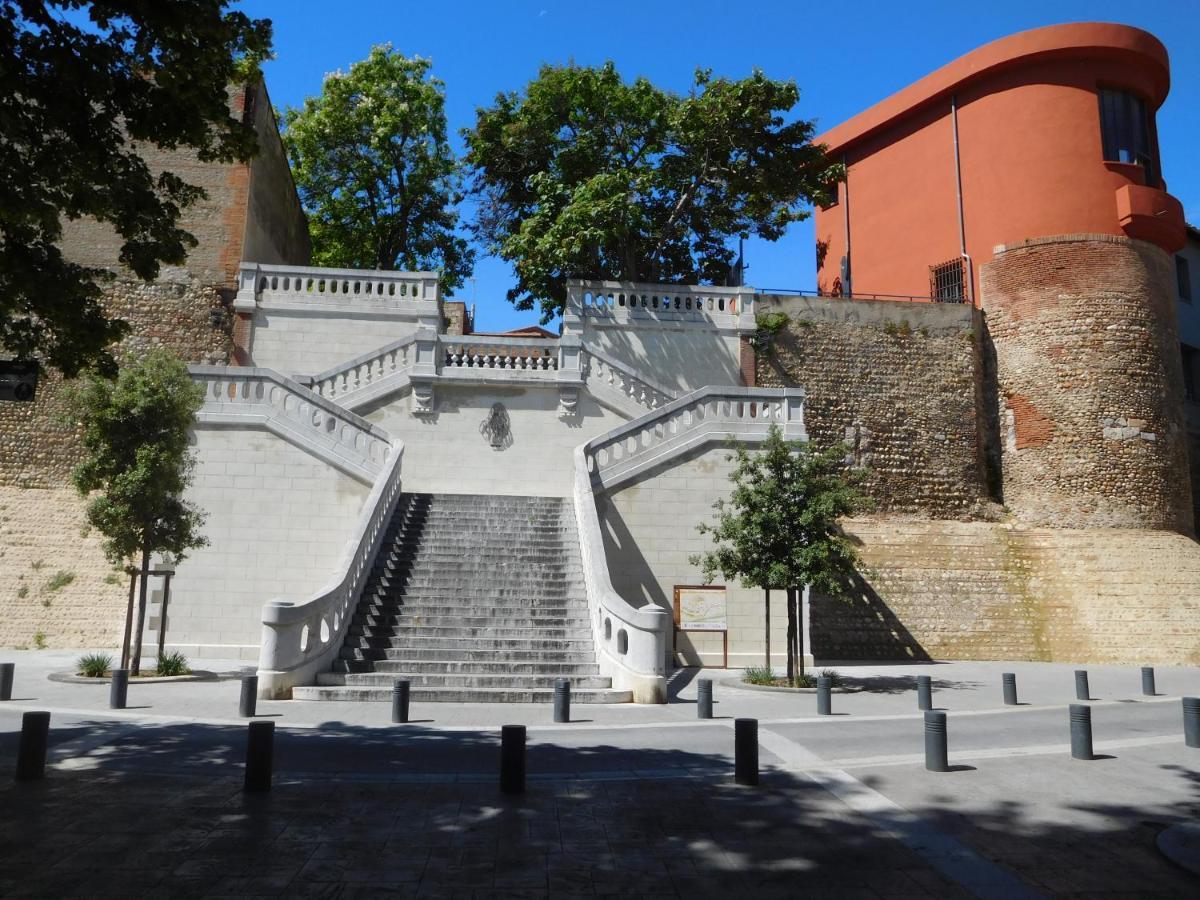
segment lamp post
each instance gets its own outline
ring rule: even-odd
[[[174,561],[170,556],[164,554],[159,557],[149,574],[161,576],[164,580],[158,627],[158,638],[157,659],[161,660],[164,650],[167,611],[171,577],[175,574]]]

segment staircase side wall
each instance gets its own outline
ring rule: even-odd
[[[256,366],[271,368],[288,375],[312,375],[324,372],[358,356],[415,333],[419,325],[416,318],[341,309],[321,310],[311,303],[292,306],[263,302],[253,312],[252,364]]]
[[[625,422],[626,418],[600,405],[585,391],[580,391],[576,414],[565,419],[558,417],[559,390],[551,384],[545,387],[455,386],[438,384],[435,390],[436,408],[432,415],[413,416],[411,393],[400,394],[373,409],[359,411],[368,419],[405,444],[404,483],[406,491],[459,494],[494,494],[567,497],[572,495],[574,447]],[[494,448],[482,429],[495,403],[503,406],[509,421],[509,436]]]
[[[193,552],[176,570],[168,612],[168,644],[192,656],[257,659],[264,601],[275,598],[303,601],[332,577],[369,493],[368,487],[290,444],[264,431],[200,427],[194,431],[198,463],[188,497],[208,513],[203,530],[211,545]]]
[[[710,385],[733,386],[742,385],[740,337],[735,331],[703,327],[690,323],[685,326],[639,320],[624,323],[608,322],[585,316],[583,320],[583,340],[656,383],[675,390],[679,395]]]

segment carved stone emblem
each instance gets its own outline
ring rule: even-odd
[[[480,425],[480,432],[495,450],[502,451],[512,445],[513,441],[508,413],[502,402],[493,404],[488,415]]]

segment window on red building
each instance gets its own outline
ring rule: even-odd
[[[1161,184],[1157,160],[1152,146],[1150,113],[1143,98],[1131,92],[1111,89],[1100,89],[1099,95],[1101,130],[1104,160],[1141,165],[1145,171],[1145,181],[1148,186],[1157,187]]]

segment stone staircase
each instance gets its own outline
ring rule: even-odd
[[[613,690],[609,678],[599,676],[588,615],[574,514],[568,499],[542,497],[404,494],[400,500],[333,671],[319,675],[317,686],[294,688],[294,699],[389,701],[395,678],[409,678],[413,701],[488,702],[549,702],[556,677],[571,679],[573,703],[630,702],[630,692]]]

